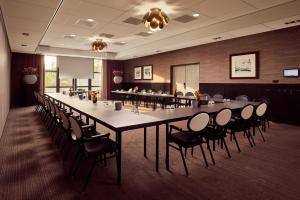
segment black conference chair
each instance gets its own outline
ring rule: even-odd
[[[72,165],[71,173],[74,177],[78,169],[81,161],[84,156],[89,159],[93,159],[92,165],[89,171],[87,176],[83,187],[83,191],[85,191],[91,176],[93,170],[97,162],[102,161],[106,164],[106,159],[110,158],[115,157],[116,151],[116,146],[115,142],[110,139],[109,136],[111,134],[101,134],[96,131],[94,126],[89,125],[81,126],[79,121],[74,117],[69,118],[72,129],[71,137],[76,143],[78,147],[78,150]],[[110,157],[107,157],[107,154],[110,154]]]
[[[252,126],[251,122],[251,118],[253,114],[254,110],[254,106],[250,104],[248,104],[242,108],[241,111],[238,116],[234,116],[232,120],[228,125],[228,130],[230,130],[231,138],[232,140],[232,136],[236,144],[238,151],[241,152],[238,142],[236,138],[236,133],[240,132],[244,132],[244,136],[246,135],[248,139],[250,145],[252,148],[255,144],[254,140],[251,133],[250,134],[250,129]]]
[[[208,165],[206,157],[203,149],[202,144],[206,142],[203,137],[204,131],[204,130],[207,126],[209,122],[209,117],[208,113],[204,112],[200,112],[190,117],[187,123],[187,129],[185,130],[176,126],[172,125],[170,125],[170,129],[168,134],[167,135],[167,148],[171,147],[175,149],[180,151],[186,174],[188,176],[189,174],[183,153],[183,148],[188,149],[186,148],[191,148],[196,146],[200,146],[201,151],[205,162],[206,167],[208,167]],[[167,154],[167,166],[169,166],[169,154]],[[174,129],[177,132],[173,132]],[[177,145],[177,146],[173,145],[173,143]]]
[[[265,143],[265,139],[263,135],[262,131],[260,127],[264,128],[265,124],[265,116],[267,109],[267,104],[263,102],[258,105],[255,110],[255,114],[252,120],[253,131],[253,135],[255,135],[255,131],[256,127],[258,129],[263,140]]]
[[[240,95],[236,97],[235,100],[242,101],[249,101],[249,97],[246,95]]]
[[[215,94],[214,96],[213,94],[213,98],[219,99],[223,99],[224,98],[222,94]]]
[[[263,123],[262,130],[265,131],[266,131],[266,123],[269,129],[270,126],[269,118],[270,112],[269,114],[269,109],[267,109],[265,114],[264,115],[262,119]],[[270,107],[271,102],[268,98],[264,97],[260,98],[257,100],[260,102],[266,103],[268,108]]]
[[[230,158],[231,156],[226,143],[225,139],[227,131],[227,126],[230,121],[232,116],[232,112],[231,110],[227,108],[224,108],[214,115],[213,119],[213,123],[206,128],[205,131],[204,137],[205,137],[207,143],[207,147],[210,153],[212,160],[213,164],[215,164],[215,162],[211,149],[210,145],[210,141],[212,141],[215,149],[215,141],[221,142],[221,149],[223,149],[223,145],[224,145],[228,156]]]

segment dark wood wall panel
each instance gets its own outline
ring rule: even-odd
[[[269,109],[270,113],[270,116],[273,121],[287,123],[296,125],[300,125],[300,84],[239,84],[209,83],[200,83],[199,87],[202,93],[207,93],[211,95],[211,96],[217,93],[223,94],[225,98],[229,98],[233,99],[237,96],[243,94],[248,95],[251,100],[256,100],[262,97],[268,98],[271,102]]]
[[[34,105],[35,102],[33,94],[33,91],[40,91],[40,84],[42,84],[40,80],[42,80],[43,73],[41,73],[43,69],[43,57],[42,55],[32,54],[16,53],[12,53],[11,72],[11,107],[15,107],[26,106]],[[32,85],[28,85],[24,83],[23,78],[23,69],[27,67],[31,67],[39,69],[38,70],[38,80],[36,84]]]

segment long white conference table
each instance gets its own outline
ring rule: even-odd
[[[96,103],[85,99],[81,100],[76,96],[70,97],[69,95],[65,95],[58,93],[46,93],[45,96],[60,103],[61,104],[73,110],[86,117],[88,124],[90,119],[94,121],[94,124],[98,123],[114,131],[116,135],[117,153],[117,180],[118,184],[121,184],[122,158],[122,132],[140,128],[144,128],[144,155],[146,158],[146,127],[156,126],[156,171],[159,171],[159,125],[165,125],[166,129],[166,144],[168,139],[167,135],[169,128],[169,123],[188,119],[191,116],[198,112],[206,112],[210,114],[214,114],[223,108],[229,108],[233,110],[239,109],[250,103],[255,106],[259,104],[259,102],[249,102],[232,100],[229,102],[220,103],[208,105],[201,105],[200,108],[195,108],[191,107],[170,109],[152,111],[138,114],[126,109],[115,111],[114,101],[99,101]],[[168,156],[166,156],[166,167],[169,171],[169,161],[167,160]],[[166,155],[170,154],[167,147],[166,149]]]

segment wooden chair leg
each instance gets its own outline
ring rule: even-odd
[[[235,133],[233,133],[233,138],[236,144],[238,151],[239,152],[241,152],[238,142],[236,138]]]
[[[208,163],[203,149],[202,144],[199,145],[204,159],[206,167],[208,167]]]
[[[231,156],[228,148],[226,142],[224,138],[222,138],[222,142],[224,145],[227,152],[229,158],[231,158]]]
[[[91,177],[91,175],[97,162],[97,157],[95,157],[92,164],[91,169],[89,171],[83,187],[83,191],[84,193],[86,189],[88,184]]]
[[[209,142],[207,139],[207,148],[209,151],[211,158],[213,164],[215,165],[215,161],[210,147]]]
[[[182,147],[180,147],[179,150],[180,151],[184,166],[186,174],[187,177],[189,174],[185,160],[182,149]]]
[[[264,142],[265,142],[265,139],[263,135],[262,131],[259,126],[258,129]]]

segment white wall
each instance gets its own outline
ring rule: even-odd
[[[0,12],[0,138],[1,138],[3,131],[3,130],[10,107],[10,63],[11,65],[10,56],[10,49],[6,35],[5,29],[4,26],[2,14],[1,9]]]

